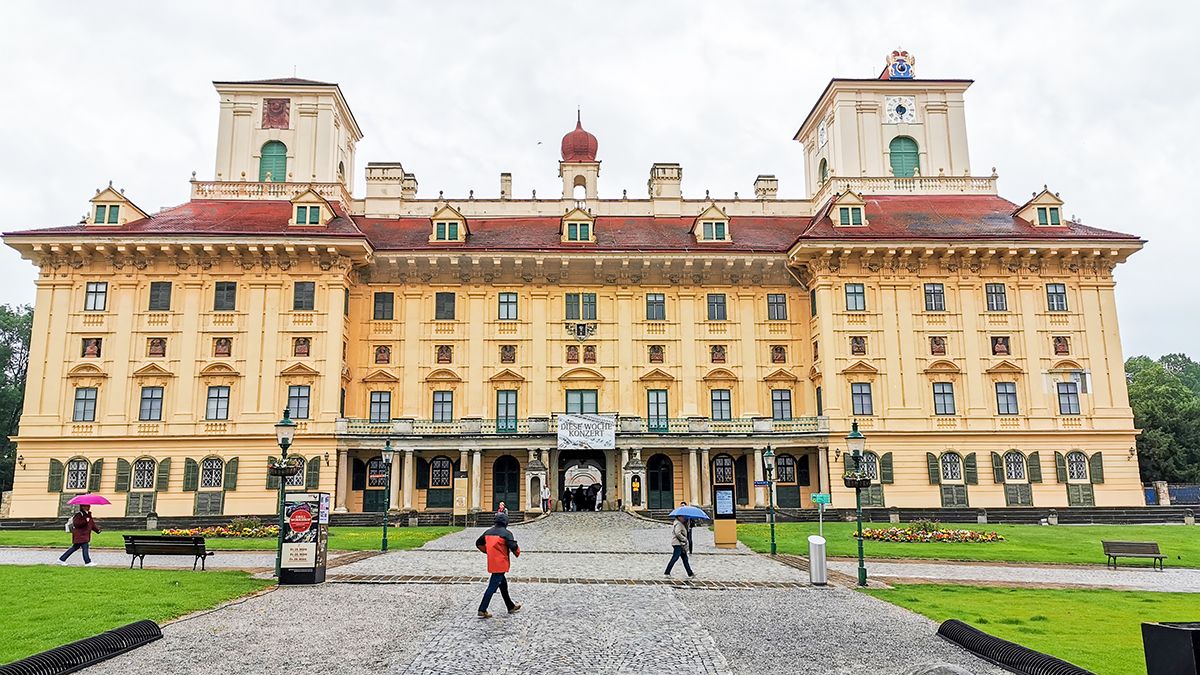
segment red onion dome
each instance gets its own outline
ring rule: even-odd
[[[577,125],[575,129],[564,136],[561,145],[561,152],[562,160],[566,162],[594,162],[597,154],[598,144],[596,137],[582,128],[580,119],[577,114]]]

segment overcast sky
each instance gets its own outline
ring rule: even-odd
[[[1200,3],[1034,2],[977,3],[895,2],[618,2],[587,2],[372,2],[96,3],[5,2],[0,27],[0,73],[9,93],[0,116],[0,231],[76,223],[96,189],[111,180],[147,211],[187,201],[190,172],[213,179],[218,103],[210,81],[297,76],[339,82],[364,133],[356,169],[360,191],[366,161],[399,161],[419,179],[421,196],[497,195],[499,172],[511,171],[517,196],[558,194],[558,145],[581,105],[584,125],[599,138],[601,197],[643,197],[651,162],[682,163],[685,197],[751,195],[756,174],[775,173],[782,197],[804,197],[802,151],[792,136],[830,77],[875,77],[888,51],[899,46],[915,54],[917,78],[974,78],[966,98],[972,173],[984,176],[997,166],[1001,195],[1020,203],[1045,182],[1088,225],[1134,233],[1150,243],[1117,271],[1120,320],[1126,355],[1185,351],[1200,357],[1200,275],[1196,261],[1200,232],[1190,201],[1200,183],[1200,73],[1193,29],[1200,24]],[[32,302],[34,268],[7,248],[0,252],[0,303]]]

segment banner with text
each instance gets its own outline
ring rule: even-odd
[[[558,423],[558,450],[580,449],[615,449],[616,416],[612,415],[582,414],[562,414],[557,417]]]

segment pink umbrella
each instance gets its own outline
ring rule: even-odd
[[[112,503],[102,495],[89,493],[85,494],[79,495],[69,500],[68,504],[75,505],[108,505]]]

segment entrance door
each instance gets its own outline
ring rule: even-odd
[[[649,509],[672,509],[674,504],[673,482],[673,468],[671,460],[667,456],[660,454],[656,454],[650,458],[647,464],[648,503]]]
[[[501,501],[511,510],[521,510],[520,500],[520,469],[518,461],[510,455],[504,455],[496,460],[493,467],[493,510],[497,510]]]
[[[575,510],[586,510],[594,508],[596,489],[601,490],[600,494],[603,499],[609,498],[606,476],[606,458],[604,452],[599,450],[565,450],[560,453],[558,461],[559,467],[558,486],[563,508],[573,504]]]
[[[363,498],[363,513],[381,512],[385,510],[386,504],[386,490],[380,489],[369,489],[364,491]]]

